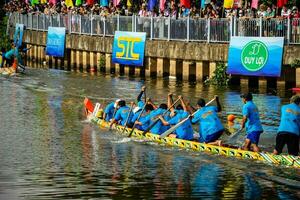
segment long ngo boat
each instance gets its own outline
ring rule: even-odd
[[[174,138],[168,137],[163,138],[156,134],[148,133],[147,132],[144,136],[142,131],[135,129],[132,134],[131,137],[138,139],[143,140],[164,144],[167,146],[183,148],[184,149],[189,149],[194,151],[203,152],[207,152],[212,154],[216,154],[221,156],[242,158],[243,159],[248,159],[260,161],[266,163],[277,165],[287,166],[289,167],[300,168],[300,156],[282,155],[275,155],[270,153],[260,152],[256,152],[241,150],[234,148],[213,145],[191,141]],[[88,114],[88,119],[92,122],[103,128],[110,128],[110,123],[98,118],[93,113]],[[124,128],[124,126],[114,124],[111,128],[116,131],[121,135],[128,136],[132,129],[130,128]],[[87,110],[91,110],[91,105],[87,105],[85,99],[85,107]]]

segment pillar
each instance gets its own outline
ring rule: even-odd
[[[164,59],[162,58],[157,58],[157,77],[163,77],[163,71],[164,63]]]
[[[71,50],[71,71],[75,69],[76,67],[76,51],[75,50]]]
[[[135,73],[133,74],[137,77],[141,76],[141,70],[142,66],[137,66],[139,67],[135,67],[135,72],[134,70]]]
[[[191,63],[188,61],[183,61],[183,69],[182,73],[183,77],[183,80],[189,80],[190,66]]]
[[[116,75],[120,75],[120,64],[116,63],[115,64],[115,73]]]
[[[146,75],[146,76],[150,77],[148,76],[156,76],[157,72],[157,60],[156,58],[148,57],[147,60],[145,69]]]
[[[267,92],[267,79],[264,77],[259,77],[258,82],[258,88],[260,93],[264,93]]]
[[[111,54],[106,53],[105,56],[105,64],[106,72],[110,74],[112,65],[112,59]]]
[[[177,63],[175,59],[171,59],[170,62],[170,78],[176,78],[176,67]]]
[[[124,74],[127,76],[129,76],[129,72],[130,68],[128,65],[125,65],[124,68]]]
[[[82,53],[82,58],[83,72],[87,72],[87,53],[88,52],[84,51]]]
[[[299,87],[300,87],[300,68],[296,68],[296,74],[295,72],[296,76],[296,86]]]
[[[75,58],[76,62],[76,66],[75,69],[78,70],[80,69],[80,51],[77,50],[76,53],[76,60]]]
[[[101,61],[101,53],[99,52],[98,51],[96,55],[97,65],[97,72],[100,72],[101,70],[100,59]]]
[[[90,66],[90,72],[93,73],[97,70],[95,70],[96,68],[96,66],[94,60],[95,62],[95,58],[96,54],[95,56],[94,52],[90,52],[89,59],[90,57],[90,62],[89,60]]]
[[[209,78],[211,78],[212,77],[214,72],[216,69],[216,62],[210,62],[209,65]]]
[[[203,68],[203,62],[201,61],[197,62],[196,63],[196,79],[197,81],[201,81],[201,83],[204,79]]]

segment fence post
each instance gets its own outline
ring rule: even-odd
[[[210,18],[208,18],[207,21],[207,42],[210,43]]]
[[[72,23],[71,25],[72,19],[72,14],[70,11],[69,16],[68,22],[69,26],[69,34],[71,34],[72,30]]]
[[[131,18],[132,18],[132,28],[131,32],[134,32],[134,13]]]
[[[170,37],[171,27],[171,18],[169,14],[168,19],[168,41],[170,41]]]
[[[102,18],[105,19],[103,21],[104,25],[103,28],[104,26],[103,31],[104,29],[103,36],[104,38],[106,34],[106,17]]]
[[[117,18],[117,31],[121,30],[120,29],[120,15],[118,13]]]
[[[45,32],[46,30],[46,17],[44,13],[43,16],[43,21],[44,21],[43,25],[44,27],[43,26]]]
[[[288,20],[287,24],[288,22],[287,33],[287,44],[291,43],[290,42],[291,28],[291,23],[290,18],[286,19]],[[294,18],[293,20],[295,20]]]
[[[60,14],[57,15],[58,22],[58,26],[61,27],[61,25]]]
[[[82,29],[82,17],[83,16],[79,15],[79,34],[83,33],[82,32],[81,27]]]
[[[150,22],[151,20],[150,26],[151,24],[150,31],[150,40],[154,39],[153,38],[153,17],[151,14],[151,19]]]
[[[52,27],[53,26],[52,15],[50,15],[50,26]]]
[[[263,33],[262,28],[263,22],[262,24],[263,20],[262,22],[262,17],[260,17],[259,20],[260,20],[259,23],[259,35],[261,38],[263,34],[261,33]]]
[[[93,16],[91,12],[90,17],[90,34],[93,35]]]
[[[238,36],[237,31],[237,20],[238,20],[235,15],[233,18],[233,36]]]
[[[190,27],[190,18],[188,14],[187,21],[187,42],[189,42],[189,35],[190,29],[189,31]]]

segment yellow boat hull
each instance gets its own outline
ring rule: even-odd
[[[142,131],[135,129],[133,132],[131,137],[138,139],[150,141],[167,145],[168,146],[177,147],[181,148],[188,149],[200,152],[206,152],[220,155],[230,157],[234,157],[244,159],[248,159],[260,161],[267,163],[272,164],[287,166],[291,167],[300,168],[300,156],[280,155],[274,155],[270,153],[259,153],[250,151],[246,151],[227,147],[223,147],[206,144],[193,141],[182,140],[180,139],[168,137],[161,138],[160,136],[156,134],[148,133],[144,136]],[[125,128],[125,131],[123,126],[117,125],[113,125],[112,129],[116,130],[119,133],[125,136],[128,136],[132,129],[130,128]],[[101,119],[95,118],[97,117],[92,117],[91,120],[94,123],[103,128],[109,128],[109,123]]]

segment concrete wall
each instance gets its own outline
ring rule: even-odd
[[[173,76],[182,79],[194,79],[200,81],[211,76],[216,67],[216,62],[227,62],[229,44],[188,42],[172,41],[147,40],[146,45],[144,66],[139,68],[134,68],[111,63],[111,58],[113,39],[112,37],[106,37],[72,34],[67,34],[66,41],[66,51],[64,59],[54,58],[45,55],[44,50],[46,43],[47,32],[35,31],[26,30],[24,36],[24,42],[35,46],[29,52],[27,57],[28,65],[34,67],[46,62],[46,66],[53,68],[68,70],[76,70],[94,72],[100,70],[98,64],[101,57],[105,62],[105,68],[101,70],[107,73],[116,73],[132,75],[153,76],[161,77],[166,76]],[[282,77],[274,80],[281,83],[290,82],[294,82],[300,86],[300,74],[299,70],[291,69],[288,67],[283,67]],[[296,58],[300,59],[300,45],[289,45],[284,47],[284,54],[283,65],[290,65]],[[254,80],[248,81],[249,77],[238,77],[239,82],[253,83]],[[254,79],[258,84],[266,83],[271,79],[258,78]]]

